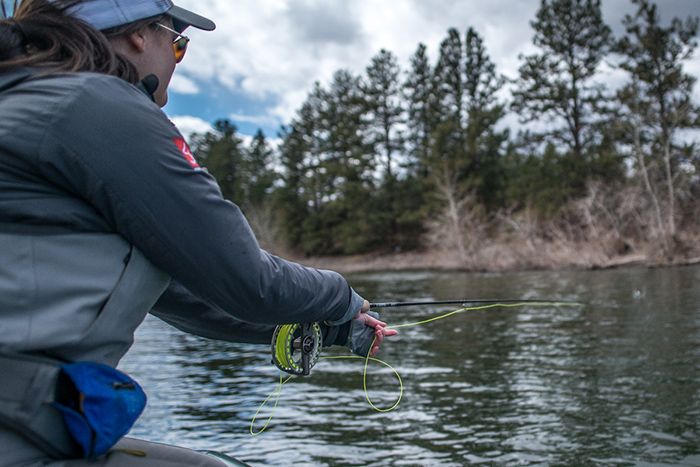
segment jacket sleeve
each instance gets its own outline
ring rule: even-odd
[[[80,89],[62,102],[40,146],[40,169],[46,177],[87,202],[103,217],[113,229],[135,245],[155,264],[211,308],[216,309],[246,323],[268,325],[323,321],[337,324],[349,321],[361,308],[363,300],[338,273],[305,267],[279,258],[260,249],[246,220],[237,206],[223,199],[216,181],[196,164],[178,131],[160,110],[133,87],[114,77],[89,75],[79,83]]]
[[[185,332],[207,338],[226,341],[270,345],[275,326],[271,325],[253,324],[238,320],[231,315],[210,307],[191,293],[183,286],[174,280],[156,304],[150,313],[169,324]],[[329,326],[324,323],[319,323],[323,337],[323,347],[334,345],[345,345],[348,340],[350,329],[350,322],[337,326]]]

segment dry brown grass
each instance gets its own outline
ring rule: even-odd
[[[626,265],[664,266],[696,263],[700,262],[700,211],[700,202],[688,197],[677,220],[680,227],[673,236],[655,220],[652,203],[648,202],[642,189],[633,186],[609,187],[599,184],[590,184],[587,196],[573,203],[558,217],[543,220],[527,209],[514,213],[505,212],[489,215],[468,194],[457,200],[451,200],[445,213],[430,221],[426,251],[384,255],[371,255],[295,259],[310,266],[343,272],[423,269],[489,271],[548,269],[583,269],[616,267]]]

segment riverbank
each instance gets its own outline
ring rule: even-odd
[[[444,270],[490,272],[540,270],[604,269],[630,266],[661,267],[700,264],[700,248],[690,248],[686,245],[681,252],[671,256],[664,255],[657,249],[650,246],[632,251],[626,251],[629,246],[621,247],[623,254],[611,253],[609,248],[599,243],[578,243],[548,242],[538,238],[529,242],[513,244],[505,243],[491,243],[473,252],[461,252],[457,249],[385,254],[370,254],[350,256],[318,257],[301,257],[291,254],[283,255],[287,258],[313,268],[328,269],[344,273],[417,270]]]
[[[342,273],[380,271],[418,270],[499,271],[599,269],[629,266],[657,267],[676,266],[700,263],[700,202],[686,200],[682,210],[678,209],[673,224],[654,214],[654,204],[645,200],[644,193],[637,187],[616,190],[602,185],[592,185],[587,196],[570,204],[567,210],[544,220],[528,209],[514,213],[502,212],[489,215],[480,206],[464,203],[461,210],[434,216],[426,225],[423,250],[388,254],[377,253],[352,256],[324,257],[306,257],[290,254],[279,255],[312,267],[335,270]]]

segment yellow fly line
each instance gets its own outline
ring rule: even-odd
[[[368,351],[367,356],[342,356],[320,357],[316,354],[312,357],[315,363],[316,359],[364,359],[363,378],[363,388],[366,400],[373,409],[379,412],[390,412],[398,406],[402,398],[403,392],[403,383],[399,372],[387,362],[370,356]],[[399,386],[399,394],[396,401],[391,407],[385,408],[377,407],[370,399],[367,384],[367,378],[368,366],[370,361],[381,363],[393,371],[398,380]],[[434,321],[441,320],[462,312],[483,310],[498,307],[507,308],[527,306],[582,306],[582,303],[565,301],[513,301],[505,303],[491,303],[473,306],[465,306],[457,310],[427,319],[419,321],[390,326],[385,329],[397,329],[407,327],[423,325]],[[294,369],[296,374],[301,374],[297,371],[298,365],[291,355],[295,333],[298,325],[287,325],[278,327],[273,340],[273,356],[282,366]],[[280,372],[280,381],[277,387],[263,402],[256,412],[251,422],[250,431],[251,435],[258,435],[265,431],[273,416],[281,395],[282,387],[293,378],[290,376],[283,380],[282,372]],[[262,429],[254,432],[254,425],[257,418],[262,409],[275,394],[277,394],[271,413]],[[373,340],[370,351],[374,344]],[[396,304],[385,304],[389,306]]]

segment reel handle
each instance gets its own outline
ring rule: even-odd
[[[305,324],[285,325],[277,326],[273,335],[271,346],[272,356],[272,362],[281,370],[291,374],[308,376],[312,368],[318,360],[321,349],[322,334],[318,323],[303,323]]]
[[[314,339],[313,324],[301,324],[301,331],[300,344],[302,368],[302,374],[307,377],[310,374],[311,366],[311,359],[315,344]]]

